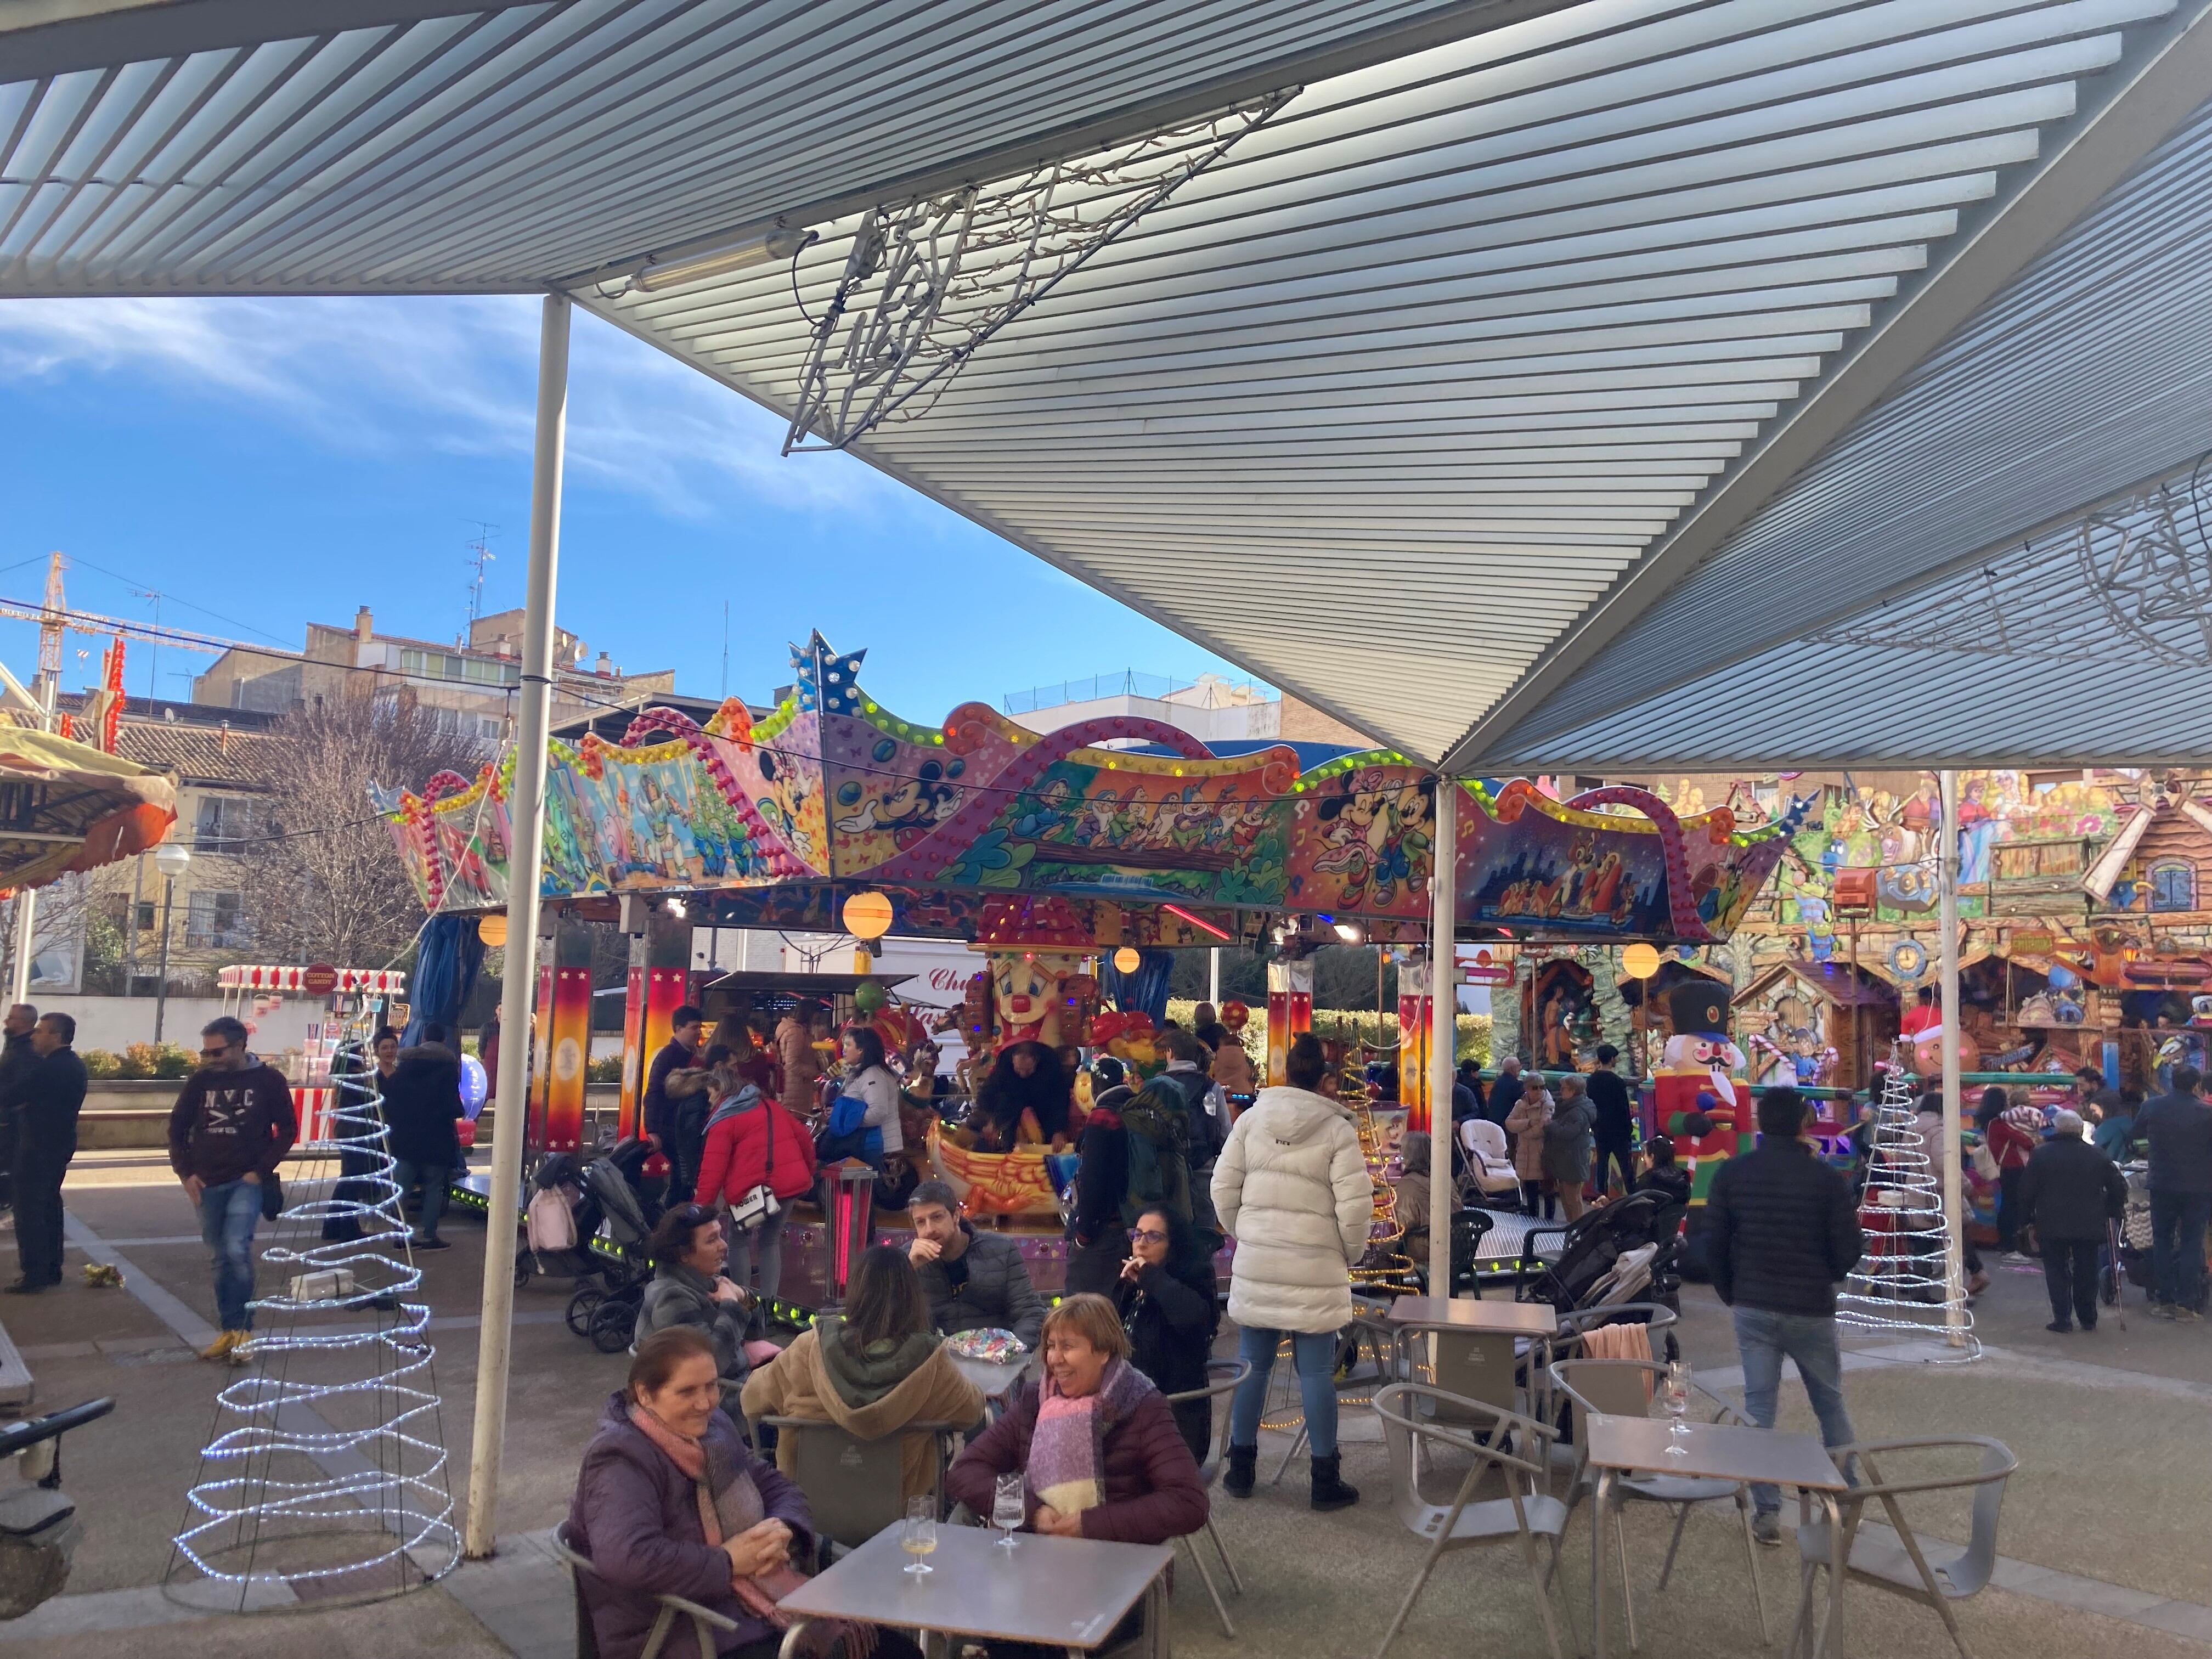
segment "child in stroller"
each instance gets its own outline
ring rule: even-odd
[[[574,1159],[557,1153],[566,1164],[542,1164],[538,1179],[542,1187],[548,1182],[547,1165],[557,1187],[574,1175],[578,1194],[574,1212],[581,1266],[565,1317],[570,1329],[607,1353],[628,1347],[635,1315],[653,1270],[647,1247],[652,1212],[641,1187],[642,1165],[651,1152],[650,1143],[631,1139],[619,1142],[574,1174]]]

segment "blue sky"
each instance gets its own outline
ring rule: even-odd
[[[520,604],[526,555],[538,302],[521,299],[11,301],[0,307],[0,423],[7,508],[0,526],[0,598],[37,599],[49,549],[72,555],[68,597],[80,609],[150,620],[154,604],[133,590],[159,588],[163,623],[298,647],[306,621],[346,622],[366,602],[382,631],[448,639],[466,617],[466,549],[481,520],[495,524],[485,610]],[[937,719],[957,702],[1125,667],[1185,678],[1229,665],[859,463],[841,456],[778,457],[781,426],[753,404],[579,311],[574,324],[560,620],[629,670],[673,666],[680,690],[711,696],[721,687],[722,602],[730,603],[729,689],[757,700],[788,678],[785,643],[818,626],[838,649],[866,648],[869,689],[910,718]],[[210,658],[131,645],[127,689],[179,697]],[[35,665],[35,627],[0,621],[0,659],[26,680]],[[94,678],[103,641],[71,635],[64,684],[73,690]]]

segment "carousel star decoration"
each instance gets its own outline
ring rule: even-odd
[[[860,709],[859,674],[866,650],[844,654],[833,650],[818,630],[813,630],[806,646],[791,645],[790,653],[796,680],[797,706],[801,712],[817,711],[845,714],[856,714]]]

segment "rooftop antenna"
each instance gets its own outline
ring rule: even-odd
[[[480,617],[483,591],[485,580],[485,565],[495,560],[495,555],[489,550],[488,542],[497,533],[498,526],[478,520],[478,537],[468,545],[471,577],[469,586],[468,621],[471,635],[474,623]]]

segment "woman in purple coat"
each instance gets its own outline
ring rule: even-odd
[[[698,1328],[679,1325],[653,1334],[639,1344],[625,1389],[611,1397],[597,1435],[585,1454],[567,1528],[568,1546],[594,1569],[579,1577],[602,1659],[639,1659],[659,1612],[658,1595],[678,1595],[738,1622],[736,1631],[719,1633],[716,1659],[775,1659],[789,1622],[775,1606],[802,1577],[794,1565],[811,1553],[811,1519],[800,1488],[749,1450],[720,1405],[720,1370],[712,1342]],[[805,1651],[824,1659],[920,1659],[917,1649],[894,1632],[811,1621]],[[701,1659],[690,1621],[678,1619],[660,1652],[668,1659]]]

